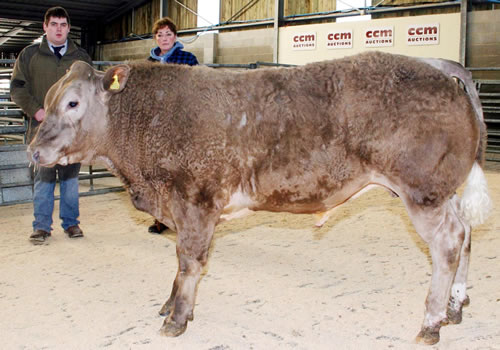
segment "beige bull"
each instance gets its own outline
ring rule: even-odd
[[[298,67],[238,72],[219,71],[203,67],[133,63],[115,66],[104,74],[81,62],[75,63],[67,74],[50,89],[45,102],[47,116],[30,148],[32,159],[43,166],[100,160],[123,182],[137,208],[147,212],[177,231],[178,270],[170,296],[160,313],[167,316],[162,328],[162,334],[173,336],[183,333],[192,317],[196,289],[216,225],[221,219],[235,216],[242,210],[285,211],[295,213],[322,213],[338,206],[369,185],[383,186],[401,197],[418,233],[429,244],[433,270],[423,324],[417,340],[431,344],[438,342],[441,324],[461,322],[463,305],[467,303],[466,282],[469,259],[471,225],[479,224],[485,219],[490,203],[482,168],[485,128],[481,114],[476,112],[470,96],[446,74],[432,66],[438,60],[424,61],[402,56],[379,53],[367,53],[356,56]],[[467,179],[467,187],[461,201],[455,192]],[[461,68],[460,74],[467,76],[467,72]]]

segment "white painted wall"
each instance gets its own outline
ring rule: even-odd
[[[358,22],[318,24],[286,27],[280,29],[279,55],[278,59],[279,63],[301,65],[311,62],[343,57],[369,50],[378,50],[386,52],[422,57],[436,57],[459,61],[459,55],[460,13],[381,19]],[[411,46],[407,44],[407,34],[410,25],[430,25],[439,23],[439,45],[427,45]],[[393,46],[379,47],[366,47],[364,41],[365,31],[370,28],[379,28],[381,27],[393,27],[394,33]],[[352,48],[332,49],[327,49],[327,37],[329,32],[336,31],[352,30]],[[316,44],[314,49],[308,50],[293,50],[294,36],[308,33],[316,33]]]

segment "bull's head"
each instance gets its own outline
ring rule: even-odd
[[[88,64],[78,60],[71,67],[67,73],[49,89],[45,99],[45,117],[34,139],[29,146],[28,151],[33,161],[42,166],[49,167],[58,164],[64,165],[79,162],[88,163],[94,158],[97,149],[102,142],[107,126],[108,101],[112,95],[121,92],[125,87],[130,70],[130,66],[124,65],[114,66],[104,73],[94,69]]]

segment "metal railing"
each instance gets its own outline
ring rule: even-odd
[[[487,138],[486,160],[500,162],[500,79],[474,79],[481,101],[488,135]],[[492,74],[498,76],[498,72],[500,72],[500,67],[476,67],[467,69],[474,73],[475,72],[492,72]]]

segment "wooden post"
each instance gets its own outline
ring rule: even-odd
[[[279,28],[281,23],[283,19],[283,13],[284,1],[282,0],[275,0],[275,6],[274,25],[274,29],[273,52],[273,63],[278,63],[279,57]]]
[[[461,4],[460,8],[461,8],[460,31],[460,62],[465,68],[466,62],[466,52],[467,30],[467,20],[468,0],[461,0]]]

